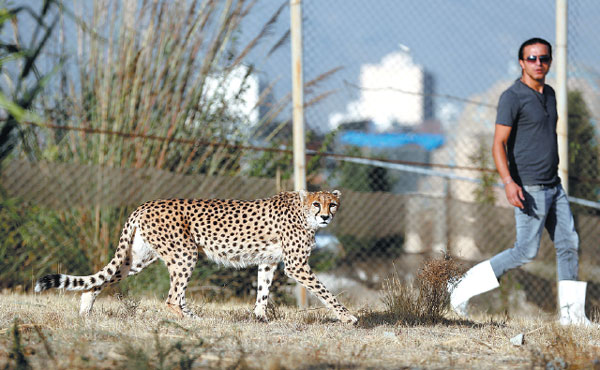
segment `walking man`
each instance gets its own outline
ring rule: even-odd
[[[591,325],[584,312],[586,282],[578,281],[578,247],[579,241],[567,197],[558,176],[557,117],[555,91],[544,82],[552,61],[552,47],[547,41],[539,38],[533,38],[524,42],[519,49],[519,63],[522,69],[522,76],[501,95],[498,106],[492,152],[497,170],[504,184],[507,199],[514,208],[516,224],[516,241],[514,246],[471,268],[457,284],[451,288],[451,306],[461,316],[467,316],[467,304],[470,298],[498,287],[498,278],[509,270],[532,261],[538,253],[543,229],[548,231],[556,250],[559,300],[560,308],[560,325],[576,324]]]

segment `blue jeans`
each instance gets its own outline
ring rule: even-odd
[[[516,234],[516,241],[513,248],[504,251],[491,258],[490,262],[495,275],[499,277],[509,270],[520,266],[533,260],[538,252],[544,226],[547,230],[556,250],[558,280],[578,280],[578,252],[579,238],[574,226],[574,222],[567,197],[561,184],[554,186],[536,185],[523,187],[525,199],[523,210],[515,206]]]

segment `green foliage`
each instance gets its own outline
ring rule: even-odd
[[[280,145],[276,142],[272,142],[269,149],[258,153],[255,158],[249,158],[246,175],[253,177],[263,177],[274,178],[278,176],[283,180],[286,180],[291,178],[293,174],[293,153],[283,152],[279,151]]]
[[[279,176],[283,181],[292,178],[294,170],[293,161],[293,153],[286,151],[282,151],[281,148],[291,148],[291,133],[286,136],[276,136],[271,139],[269,150],[259,152],[257,156],[248,160],[247,169],[243,174],[254,177],[268,177],[273,178]],[[309,178],[314,175],[318,175],[324,166],[322,153],[330,151],[337,135],[337,131],[333,131],[328,133],[322,138],[320,148],[313,154],[309,154],[309,158],[306,164],[306,173]],[[309,130],[306,134],[308,142],[320,140],[315,133]]]
[[[0,192],[0,229],[6,231],[0,239],[0,288],[13,288],[20,286],[26,290],[31,288],[32,279],[44,274],[54,272],[62,266],[66,266],[71,274],[90,274],[97,266],[92,262],[99,259],[98,255],[101,251],[93,247],[89,240],[79,240],[90,233],[88,226],[76,217],[66,217],[63,213],[39,207],[29,205],[21,200],[14,198],[8,198]]]
[[[0,227],[3,231],[3,236],[0,240],[0,287],[6,288],[22,284],[26,281],[23,276],[19,276],[23,266],[26,264],[27,257],[24,251],[24,245],[23,238],[20,231],[20,227],[25,221],[27,217],[26,210],[20,207],[16,199],[2,201],[0,204]]]
[[[339,240],[343,250],[337,251],[338,250],[318,249],[311,254],[309,263],[313,271],[328,271],[339,266],[348,265],[352,265],[352,261],[383,257],[395,258],[401,256],[404,239],[402,235],[394,235],[380,238],[370,237],[364,237],[360,238],[352,235],[340,235]]]
[[[569,91],[568,96],[568,124],[569,160],[568,168],[569,174],[569,194],[572,196],[594,201],[598,200],[599,190],[599,186],[597,183],[600,173],[600,164],[598,160],[599,151],[595,127],[592,121],[590,112],[586,104],[580,91]]]
[[[375,166],[344,161],[339,167],[336,174],[340,187],[361,192],[374,192],[378,191],[387,192],[391,190],[392,184],[387,169]],[[351,147],[346,150],[345,156],[363,156],[359,147]]]
[[[57,71],[55,70],[46,75],[41,75],[36,67],[42,51],[46,45],[56,26],[58,18],[52,16],[51,11],[58,5],[56,1],[48,0],[39,13],[35,13],[29,6],[20,6],[9,8],[0,3],[0,32],[9,20],[13,26],[18,29],[17,16],[29,14],[37,24],[34,33],[39,36],[41,31],[41,37],[34,37],[30,44],[26,45],[23,40],[18,39],[12,40],[0,37],[0,70],[6,83],[0,84],[0,107],[8,112],[7,119],[0,123],[0,161],[9,155],[15,147],[21,144],[24,151],[31,155],[37,151],[37,139],[35,131],[20,124],[24,121],[40,122],[40,118],[30,110],[47,85],[49,77]],[[48,18],[53,18],[49,23]]]
[[[338,134],[338,130],[333,130],[325,135],[322,139],[320,147],[314,155],[310,156],[308,161],[306,167],[307,176],[317,175],[321,169],[325,167],[324,162],[323,164],[324,158],[321,154],[332,151],[334,144]],[[315,140],[317,140],[316,136],[312,131],[308,131],[307,138],[309,142],[313,140],[313,136]]]
[[[363,259],[367,256],[371,257],[384,256],[392,259],[398,256],[402,253],[402,248],[404,241],[404,237],[401,233],[397,235],[391,235],[383,237],[358,237],[351,235],[342,235],[338,237],[343,248],[344,252],[339,261],[352,261],[358,259]]]
[[[126,278],[121,281],[118,286],[119,291],[123,293],[124,296],[133,296],[140,293],[148,293],[153,292],[157,297],[166,299],[168,292],[170,283],[168,271],[164,263],[158,261],[147,267],[141,272],[132,277]],[[195,269],[190,286],[194,286],[198,284],[196,271]]]
[[[367,180],[369,167],[365,165],[342,161],[335,175],[336,175],[340,187],[356,191],[369,191]],[[361,153],[360,149],[356,147],[351,147],[343,154],[350,156],[359,156]]]
[[[330,270],[338,265],[341,257],[335,251],[323,250],[319,249],[312,252],[309,261],[309,263],[313,271],[317,272],[322,271],[326,271]]]
[[[484,138],[480,138],[476,151],[469,158],[476,168],[480,168],[479,176],[480,184],[474,191],[475,198],[478,203],[485,204],[494,205],[496,200],[494,189],[494,187],[498,180],[498,176],[497,172],[488,171],[487,169],[492,168],[493,162],[491,155],[491,146],[487,144]]]

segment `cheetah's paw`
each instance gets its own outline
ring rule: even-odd
[[[256,320],[266,323],[268,322],[266,311],[264,308],[255,308],[253,313]]]
[[[356,324],[358,320],[356,317],[350,314],[346,313],[342,314],[344,315],[340,315],[339,320],[344,323],[349,324]]]

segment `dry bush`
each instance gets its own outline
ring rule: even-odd
[[[440,322],[448,310],[450,295],[448,291],[448,285],[456,282],[464,273],[465,269],[450,257],[446,256],[442,259],[433,259],[426,261],[418,273],[413,284],[402,281],[396,273],[383,284],[382,300],[386,308],[386,318],[395,322],[400,322],[408,324],[431,324]]]
[[[450,295],[448,289],[448,284],[453,284],[462,277],[466,269],[460,265],[448,255],[441,259],[434,259],[427,261],[417,275],[416,281],[419,291],[419,296],[422,314],[425,318],[429,317],[435,319],[434,321],[438,321],[446,312],[449,306]]]

